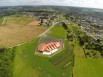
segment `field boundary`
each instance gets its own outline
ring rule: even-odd
[[[34,37],[29,40],[22,43],[17,44],[13,46],[7,47],[8,48],[12,48],[18,46],[22,45],[20,44],[25,44],[27,42],[31,41],[36,38],[40,37],[46,33],[55,26],[56,22],[55,25],[53,22],[52,26],[41,34],[36,37]]]

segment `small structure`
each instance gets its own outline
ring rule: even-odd
[[[64,46],[64,40],[60,38],[49,36],[41,36],[38,42],[38,45],[35,53],[39,54],[48,55],[48,56],[52,54],[61,50]]]
[[[32,22],[28,25],[37,25],[35,26],[40,25],[41,22],[39,21],[34,21]]]
[[[58,47],[59,49],[61,45],[60,42],[51,42],[49,43],[43,43],[39,45],[37,50],[42,53],[48,55],[50,55],[55,52],[58,51]]]

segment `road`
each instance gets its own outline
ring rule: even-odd
[[[58,22],[53,22],[51,27],[44,32],[37,37],[39,37],[45,34],[46,33],[55,26]]]
[[[39,37],[45,34],[45,33],[47,33],[50,29],[52,29],[58,22],[53,22],[51,27],[48,29],[46,31],[39,35],[39,36],[36,37],[36,38]],[[12,47],[19,46],[22,44],[26,43],[27,41],[24,42],[23,43],[19,43],[20,44],[15,45],[8,48],[12,48]],[[33,39],[35,39],[33,38]],[[29,40],[28,41],[29,41]]]

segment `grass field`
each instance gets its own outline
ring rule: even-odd
[[[34,69],[34,64],[35,60],[33,60],[34,58],[34,53],[36,46],[36,45],[38,41],[38,39],[37,39],[33,41],[31,41],[22,45],[18,47],[17,46],[16,53],[16,57],[14,63],[14,76],[12,77],[29,77],[27,76],[34,77],[38,77],[39,75],[38,76],[38,71]]]
[[[35,56],[35,52],[39,39],[40,38],[35,38],[37,39],[28,42],[17,47],[16,52],[16,56],[14,66],[14,76],[12,77],[72,77],[72,70],[73,70],[72,66],[73,54],[71,45],[69,44],[67,39],[65,39],[64,43],[65,47],[61,52],[50,57],[40,56],[36,54]],[[54,30],[57,32],[58,32],[59,28],[58,30]],[[53,36],[56,36],[56,34],[58,35],[57,33]],[[57,29],[56,27],[55,29]],[[59,36],[61,36],[60,34]],[[60,29],[61,31],[61,28]]]
[[[61,63],[57,65],[54,65],[50,60],[50,58],[46,57],[45,57],[34,55],[36,47],[37,47],[37,44],[39,40],[39,38],[38,38],[34,40],[29,42],[17,47],[16,52],[16,56],[14,66],[15,66],[14,69],[14,76],[12,77],[71,77],[72,73],[72,67],[71,65],[65,66],[67,64],[69,59],[67,57],[66,61],[61,61]],[[65,67],[63,68],[64,65]]]
[[[75,56],[79,57],[83,57],[84,59],[85,55],[82,47],[78,45],[75,45],[74,50],[74,52]]]
[[[66,32],[64,28],[62,27],[54,26],[50,31],[48,34],[50,36],[52,36],[62,38],[66,38]]]
[[[3,18],[0,18],[0,27],[3,22]]]
[[[38,36],[39,35],[43,32],[49,28],[45,27],[39,26],[30,25],[31,22],[36,21],[34,18],[26,18],[21,16],[21,18],[19,15],[19,17],[16,15],[11,15],[13,16],[9,16],[5,17],[5,21],[3,25],[2,26],[1,28],[0,26],[0,47],[7,47],[15,45],[26,41]]]
[[[75,59],[73,60],[75,60],[74,63],[73,76],[74,77],[103,77],[103,72],[102,74],[103,68],[103,60],[102,59],[90,58],[86,58],[84,54],[83,49],[78,45],[77,44],[74,48]]]
[[[75,59],[74,70],[74,77],[103,77],[103,71],[102,73],[103,69],[103,60],[101,59],[97,59],[87,58],[75,57],[76,61]]]
[[[73,73],[73,77],[103,77],[103,72],[102,74],[103,68],[103,60],[100,55],[100,52],[95,50],[89,50],[85,49],[85,52],[82,47],[82,46],[79,45],[77,40],[76,42],[75,40],[74,50],[73,48],[74,52],[74,62]],[[68,27],[71,32],[74,28],[75,31],[76,27],[71,27],[69,24]],[[86,55],[86,53],[88,53],[89,51],[89,55]]]

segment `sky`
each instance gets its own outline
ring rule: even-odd
[[[32,6],[39,5],[51,5],[64,6],[71,6],[84,7],[97,8],[102,8],[103,10],[103,0],[0,0],[0,6],[12,6],[25,5],[34,5]]]

